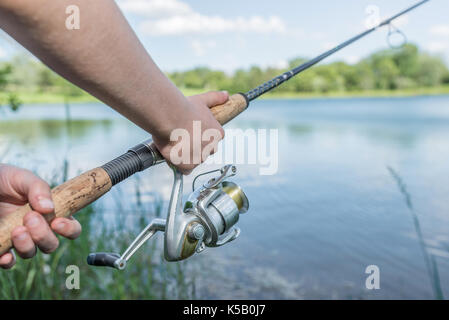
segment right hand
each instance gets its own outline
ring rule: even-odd
[[[190,139],[182,139],[175,141],[171,141],[169,137],[158,137],[153,135],[153,140],[159,151],[165,159],[183,173],[188,174],[197,166],[206,160],[208,156],[214,154],[217,150],[218,142],[224,138],[224,131],[221,125],[214,117],[210,109],[215,106],[223,104],[227,102],[230,95],[226,92],[213,91],[193,96],[187,98],[189,102],[188,106],[189,110],[182,115],[182,121],[177,128],[171,128],[172,132],[176,129],[184,129],[188,132]],[[201,124],[201,132],[194,132],[193,127],[194,121],[199,121]],[[215,139],[211,137],[207,140],[203,141],[203,137],[204,133],[214,135]],[[182,154],[178,157],[178,150],[190,150],[189,154]],[[200,143],[199,148],[192,147],[196,141]],[[183,161],[179,164],[179,158]],[[172,152],[176,158],[174,158]]]

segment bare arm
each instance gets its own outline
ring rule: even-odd
[[[212,93],[201,98],[187,99],[165,76],[151,59],[113,0],[0,0],[0,27],[4,30],[56,72],[93,95],[113,108],[144,129],[151,133],[163,155],[167,158],[171,145],[168,138],[174,128],[184,128],[192,133],[192,121],[197,120],[202,121],[202,129],[214,128],[223,132],[220,126],[207,109],[214,105],[224,103],[228,97],[226,93]],[[76,5],[80,8],[81,25],[79,30],[67,30],[65,23],[67,17],[66,8],[70,5]],[[179,165],[185,171],[189,171],[195,165]]]

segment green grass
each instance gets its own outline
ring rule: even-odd
[[[435,299],[440,300],[444,300],[444,296],[442,288],[439,274],[438,267],[435,256],[431,253],[429,251],[425,242],[425,239],[421,227],[418,215],[415,210],[412,200],[412,196],[408,191],[405,183],[401,176],[391,167],[387,167],[387,169],[395,182],[396,182],[398,188],[404,199],[407,208],[411,214],[417,236],[422,252],[425,264],[431,284],[434,294]]]
[[[63,103],[65,100],[65,96],[61,94],[56,93],[44,92],[42,93],[34,92],[18,91],[14,93],[16,93],[18,98],[21,102],[26,104],[39,103]],[[85,94],[78,96],[70,97],[67,99],[71,102],[92,102],[99,101],[92,96],[87,94]],[[0,101],[6,101],[7,95],[0,92]]]
[[[150,299],[187,299],[196,298],[194,278],[186,276],[186,262],[171,263],[161,262],[162,253],[156,241],[151,240],[140,249],[133,257],[124,271],[107,268],[87,266],[86,256],[91,252],[106,252],[123,251],[131,242],[140,229],[148,224],[150,219],[160,215],[161,207],[160,203],[154,203],[150,208],[139,200],[131,212],[135,213],[136,226],[131,230],[123,228],[127,215],[119,214],[122,209],[119,202],[116,212],[109,216],[98,206],[90,206],[77,213],[76,217],[81,223],[83,227],[83,232],[79,239],[72,241],[60,237],[60,247],[52,254],[46,255],[39,252],[35,258],[28,260],[19,259],[13,269],[6,271],[0,271],[0,300],[11,299]],[[80,290],[68,290],[65,285],[68,275],[65,268],[70,265],[75,265],[79,267],[80,273]],[[137,188],[136,197],[140,198],[140,192]],[[120,195],[117,199],[125,199]]]
[[[393,90],[375,90],[353,91],[339,91],[322,93],[318,92],[307,93],[289,92],[284,92],[274,91],[263,96],[264,99],[279,99],[312,98],[320,98],[324,97],[335,98],[360,97],[401,97],[427,95],[438,95],[449,94],[449,85],[444,85],[444,86],[407,89]],[[56,93],[46,92],[41,93],[35,92],[17,91],[16,93],[21,102],[26,104],[37,103],[63,103],[65,99],[64,95]],[[77,96],[67,98],[71,102],[94,102],[99,101],[87,93]],[[201,89],[181,88],[182,92],[187,96],[188,96],[202,93],[209,90]],[[6,99],[6,95],[1,93],[0,94],[0,101]]]

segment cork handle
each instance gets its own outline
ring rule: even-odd
[[[214,116],[222,126],[227,123],[238,115],[242,112],[248,107],[248,103],[245,97],[241,94],[236,94],[229,97],[229,100],[225,104],[216,106],[210,109]]]
[[[52,196],[55,207],[55,213],[43,215],[49,223],[56,217],[68,217],[93,202],[106,193],[111,189],[112,185],[109,175],[101,168],[96,168],[68,181],[52,190]],[[14,228],[23,225],[23,219],[26,214],[32,210],[28,204],[21,207],[14,212],[0,219],[0,255],[6,252],[12,248],[11,233]],[[247,108],[248,103],[244,95],[240,94],[236,94],[231,96],[225,104],[213,107],[211,110],[216,119],[223,125],[233,119]]]
[[[111,181],[107,173],[101,168],[96,168],[80,175],[56,187],[52,191],[52,196],[55,207],[54,213],[45,215],[44,216],[49,223],[56,217],[68,217],[96,200],[111,189],[112,185]],[[12,248],[11,233],[14,228],[23,225],[23,219],[26,214],[32,210],[28,204],[21,207],[14,212],[0,219],[0,255],[6,252]]]

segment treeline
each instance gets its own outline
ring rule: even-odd
[[[9,74],[12,72],[12,68],[10,64],[2,64],[4,65],[0,65],[0,93],[4,92],[3,93],[0,97],[0,109],[1,111],[1,106],[6,104],[10,106],[13,111],[17,110],[21,104],[17,96],[14,92],[11,92],[7,89],[6,88],[8,83],[7,79]]]
[[[75,86],[49,69],[39,61],[27,55],[24,54],[16,56],[10,61],[0,64],[0,70],[3,69],[7,71],[3,73],[3,79],[4,87],[10,92],[25,92],[48,93],[53,93],[70,96],[76,96],[83,95],[84,91]],[[0,85],[2,82],[2,73],[0,72]]]
[[[336,62],[318,65],[308,70],[279,87],[276,92],[287,93],[311,93],[350,92],[370,90],[394,90],[441,86],[449,83],[449,70],[441,58],[421,51],[414,45],[409,44],[399,49],[390,49],[377,52],[352,65],[342,62]],[[15,56],[11,61],[0,63],[0,105],[8,103],[15,108],[20,104],[19,98],[25,93],[31,93],[41,95],[56,95],[68,98],[86,95],[83,91],[57,75],[38,61],[26,55]],[[167,74],[178,87],[187,89],[202,90],[227,90],[232,93],[246,91],[285,71],[285,69],[267,68],[263,69],[256,66],[246,69],[240,69],[229,75],[222,71],[213,70],[203,67],[181,72],[173,72]],[[297,66],[307,59],[297,58],[289,62],[290,67]]]
[[[399,49],[390,49],[377,52],[355,64],[351,65],[343,62],[337,62],[318,65],[306,71],[301,75],[292,79],[278,88],[276,92],[306,93],[349,92],[369,90],[390,90],[437,86],[449,83],[449,70],[441,58],[419,51],[417,46],[409,44]],[[168,74],[177,86],[192,89],[211,89],[228,90],[232,92],[246,91],[264,82],[285,71],[284,69],[268,68],[264,69],[254,66],[246,70],[238,70],[232,75],[202,67],[182,72],[175,72]],[[297,66],[308,59],[297,58],[289,62],[290,69]]]

